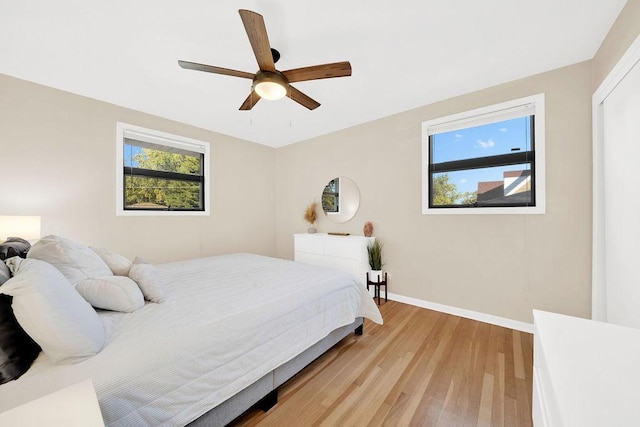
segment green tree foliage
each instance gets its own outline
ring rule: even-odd
[[[200,188],[199,183],[149,177],[125,176],[126,189],[126,202],[127,206],[141,203],[158,205],[170,208],[192,209],[200,207]],[[146,148],[142,148],[140,152],[133,155],[133,162],[138,168],[195,175],[201,175],[201,166],[199,157]]]
[[[437,206],[448,205],[459,205],[472,204],[477,201],[477,192],[459,192],[456,185],[449,181],[449,175],[445,173],[439,175],[435,175],[433,179],[433,205]]]

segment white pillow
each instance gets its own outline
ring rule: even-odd
[[[90,247],[107,265],[115,276],[128,276],[129,270],[132,264],[131,261],[116,252],[109,249],[102,248]]]
[[[54,267],[43,261],[31,259],[23,259],[13,265],[14,276],[0,287],[0,292],[13,296],[12,308],[19,324],[35,342],[40,345],[44,353],[55,363],[76,363],[91,357],[98,353],[103,348],[105,341],[105,333],[101,322],[96,312],[75,290],[64,276]]]
[[[159,272],[155,266],[140,258],[136,257],[133,262],[129,272],[129,277],[137,283],[144,296],[145,299],[154,302],[159,303],[164,301],[165,297],[162,280]]]
[[[110,269],[104,261],[93,251],[89,247],[73,241],[54,235],[50,235],[41,239],[31,247],[26,258],[38,259],[47,262],[57,268],[69,281],[74,286],[79,281],[87,278],[98,277],[113,275]]]
[[[9,270],[12,276],[16,271],[21,262],[25,259],[18,256],[14,256],[4,261]]]
[[[144,298],[140,289],[136,283],[128,277],[118,276],[105,276],[105,277],[85,279],[76,283],[76,291],[87,301],[94,307],[107,310],[125,312],[132,312],[144,307]]]

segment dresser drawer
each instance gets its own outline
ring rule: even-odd
[[[301,252],[314,254],[323,255],[324,252],[323,247],[323,239],[315,237],[300,237],[296,236],[294,243],[294,248],[295,252]]]
[[[296,251],[294,261],[303,263],[308,264],[320,266],[326,266],[326,259],[321,255],[304,252]]]
[[[375,238],[359,236],[333,236],[322,233],[315,234],[294,234],[294,260],[300,262],[322,266],[348,272],[352,274],[364,285],[366,274],[369,269],[367,250],[367,246],[373,242]]]
[[[363,247],[361,242],[346,240],[348,239],[341,240],[326,240],[324,244],[324,255],[329,256],[357,260],[362,258],[363,254]]]

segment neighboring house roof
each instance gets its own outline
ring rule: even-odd
[[[531,170],[521,170],[517,171],[511,171],[503,172],[503,181],[492,181],[478,182],[477,193],[477,202],[483,202],[484,204],[523,203],[528,203],[531,199]]]
[[[503,181],[488,181],[486,182],[478,182],[477,194],[479,195],[483,194],[500,187],[504,187],[504,185]]]
[[[520,177],[522,176],[524,177],[532,175],[530,170],[522,170],[520,171],[508,171],[503,173],[503,177],[506,178]]]
[[[518,193],[501,197],[493,198],[489,200],[483,200],[485,205],[497,204],[518,203],[531,203],[531,191],[529,190]]]

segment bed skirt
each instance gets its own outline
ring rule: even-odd
[[[318,342],[294,358],[264,376],[249,386],[187,425],[193,427],[205,427],[224,426],[231,422],[273,392],[277,393],[279,387],[344,338],[363,325],[363,318],[357,318],[352,324],[346,325],[335,330]]]

